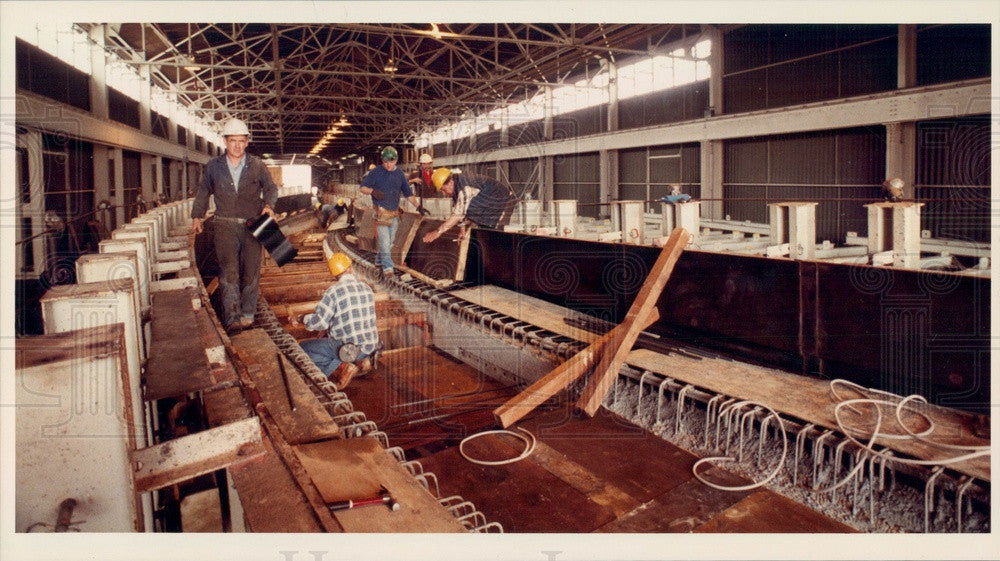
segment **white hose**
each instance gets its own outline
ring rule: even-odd
[[[473,463],[481,465],[505,465],[519,461],[529,456],[533,451],[536,444],[536,440],[532,433],[522,427],[517,427],[517,430],[522,431],[527,437],[515,432],[507,430],[493,430],[476,433],[465,438],[460,442],[459,449],[460,455],[467,460]],[[490,461],[486,460],[480,460],[469,457],[464,451],[465,444],[469,441],[490,434],[506,434],[519,439],[525,443],[525,448],[519,456],[503,460]]]

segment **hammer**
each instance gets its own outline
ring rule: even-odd
[[[355,500],[350,500],[338,501],[326,504],[331,511],[339,511],[367,506],[380,505],[385,505],[392,511],[398,511],[401,505],[395,500],[384,486],[381,486],[377,496]]]

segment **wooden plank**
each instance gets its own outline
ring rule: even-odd
[[[334,512],[335,518],[347,532],[438,532],[459,533],[467,530],[449,513],[372,437],[313,443],[294,447],[295,453],[319,490],[325,502],[367,498],[376,494],[382,486],[400,503],[400,509],[395,512],[380,506]]]
[[[623,324],[616,327],[536,381],[519,394],[494,411],[497,422],[506,428],[581,377],[597,360],[605,346],[610,342],[622,337],[622,332],[628,327]],[[658,312],[654,306],[649,312],[639,331],[658,320]]]
[[[453,228],[444,233],[441,237],[430,243],[423,242],[422,237],[439,226],[445,221],[425,218],[420,223],[408,255],[407,263],[409,267],[429,277],[436,279],[447,279],[459,281],[464,280],[464,264],[460,270],[459,265],[465,262],[464,256],[467,254],[470,235],[466,235],[460,242],[457,237],[459,232],[459,228]]]
[[[452,283],[453,281],[449,279],[435,279],[404,265],[398,265],[396,268],[420,280],[433,286],[442,287]]]
[[[654,372],[721,394],[762,404],[813,424],[828,428],[837,428],[833,413],[836,403],[830,394],[828,381],[728,360],[705,357],[697,359],[677,354],[664,355],[643,349],[631,351],[627,363],[639,369]],[[948,444],[989,445],[989,441],[972,435],[974,416],[964,412],[923,404],[920,412],[927,413],[937,426],[932,437]],[[955,455],[915,440],[893,439],[881,439],[876,443],[898,452],[922,459],[942,460]],[[953,469],[989,482],[991,475],[989,457],[981,457],[948,465]],[[883,431],[901,433],[892,415],[882,415]]]
[[[698,457],[664,440],[660,437],[605,409],[600,410],[593,418],[573,414],[568,403],[552,411],[526,419],[519,425],[531,431],[541,440],[602,480],[626,493],[634,499],[634,504],[644,503],[693,478],[691,469]]]
[[[723,511],[752,493],[752,491],[735,492],[718,490],[703,484],[693,477],[654,499],[625,514],[614,521],[598,529],[597,532],[634,533],[644,532],[651,533],[688,533],[703,525]],[[706,476],[721,484],[733,486],[746,485],[751,482],[731,473],[714,467],[706,471]]]
[[[405,264],[407,256],[418,231],[421,222],[423,218],[420,214],[404,213],[404,216],[413,216],[406,224],[404,230],[404,222],[401,221],[399,230],[395,242],[393,256],[394,263],[401,264]]]
[[[231,476],[243,510],[243,518],[248,530],[254,532],[285,532],[316,533],[325,531],[323,526],[318,522],[311,506],[301,490],[279,457],[269,439],[263,439],[265,454],[254,459],[230,466],[228,470]]]
[[[375,212],[373,208],[356,207],[355,210],[357,243],[358,247],[366,251],[374,252],[377,251]]]
[[[212,378],[200,336],[192,337],[192,327],[199,325],[192,305],[191,294],[185,289],[152,294],[151,333],[149,356],[143,378],[145,386],[144,400],[148,401],[181,396],[211,387],[218,382]]]
[[[449,294],[505,314],[558,334],[590,344],[600,338],[600,334],[570,326],[563,318],[587,319],[592,317],[537,298],[492,285],[481,285],[479,286],[450,291]]]
[[[132,452],[131,457],[135,470],[136,493],[155,490],[224,468],[230,465],[264,453],[259,422],[257,418],[253,417],[178,438],[157,445]]]
[[[612,521],[615,517],[611,509],[594,501],[586,494],[536,462],[533,456],[511,464],[492,466],[473,464],[459,454],[457,445],[420,459],[425,471],[434,472],[440,483],[442,496],[459,495],[471,502],[484,514],[487,520],[500,522],[506,532],[552,532],[573,533],[590,532]],[[523,444],[506,437],[492,435],[470,441],[464,448],[466,453],[477,459],[494,460],[515,457],[523,450]]]
[[[205,392],[202,399],[205,409],[206,419],[210,427],[219,426],[250,417],[252,413],[243,396],[239,387],[230,387],[215,391]]]
[[[231,340],[239,358],[245,365],[255,387],[286,441],[292,444],[341,437],[340,428],[316,397],[293,364],[282,355],[281,359],[285,366],[289,386],[296,410],[291,409],[277,360],[280,354],[277,347],[263,330],[252,329],[233,336]]]
[[[629,352],[640,334],[650,323],[645,319],[653,311],[679,257],[690,240],[690,235],[682,228],[675,228],[650,271],[646,281],[641,288],[621,325],[624,329],[620,339],[616,336],[606,348],[594,374],[585,387],[577,403],[578,407],[590,416],[594,415],[617,376]]]
[[[763,490],[748,496],[695,530],[698,533],[852,533],[857,531],[844,524],[827,517],[807,507],[771,491]]]

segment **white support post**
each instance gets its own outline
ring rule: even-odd
[[[554,200],[552,203],[552,213],[557,236],[566,237],[574,237],[577,231],[577,200]]]
[[[520,200],[521,223],[525,231],[530,233],[533,229],[540,227],[542,223],[542,209],[541,202],[537,200]]]
[[[793,259],[811,259],[815,257],[816,245],[815,210],[818,203],[812,202],[784,202],[769,204],[771,236],[771,243],[778,245],[788,242],[789,248],[789,257]]]
[[[644,201],[638,200],[631,200],[629,201],[617,201],[615,205],[620,216],[620,220],[622,236],[622,241],[625,243],[641,245],[645,243],[645,233],[644,235],[645,224],[644,209],[645,205]]]
[[[675,226],[675,205],[670,203],[661,203],[661,228],[660,230],[661,236],[668,236],[673,230]]]
[[[144,236],[136,235],[132,238],[118,238],[106,240],[99,242],[99,253],[111,253],[127,251],[132,252],[136,255],[138,265],[139,287],[141,310],[143,315],[150,306],[149,288],[152,277],[152,264],[150,260],[147,242]]]
[[[921,246],[920,225],[920,209],[924,203],[906,202],[880,202],[865,205],[868,209],[868,253],[875,254],[891,251],[893,266],[919,268]]]
[[[688,201],[690,202],[679,203],[675,205],[675,226],[684,228],[690,235],[692,243],[697,241],[700,235],[700,202],[696,201]]]

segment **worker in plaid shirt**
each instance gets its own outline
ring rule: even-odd
[[[334,284],[326,290],[314,313],[303,316],[301,323],[311,331],[327,330],[327,336],[300,342],[300,346],[310,357],[321,371],[336,382],[338,389],[345,388],[355,375],[366,373],[371,370],[370,355],[376,350],[378,342],[374,294],[370,287],[356,278],[352,271],[350,258],[345,253],[336,253],[328,260],[328,266],[335,279]],[[341,350],[347,343],[357,346],[358,354],[353,362],[342,362]],[[299,324],[298,318],[292,317],[290,322],[293,326]]]

